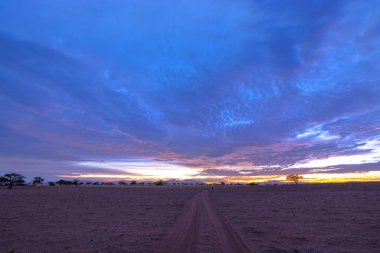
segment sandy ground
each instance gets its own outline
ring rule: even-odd
[[[1,206],[0,211],[0,252],[70,252],[157,252],[162,246],[184,208],[184,202],[196,194],[198,189],[182,187],[157,187],[153,186],[141,187],[127,187],[123,188],[107,187],[56,186],[54,187],[17,187],[13,190],[0,189]]]
[[[230,223],[253,252],[380,252],[380,183],[356,183],[354,184],[299,185],[239,187],[216,187],[210,196],[215,205],[226,217]]]
[[[43,187],[16,187],[13,191],[0,187],[0,252],[182,252],[225,252],[229,253],[240,252],[380,252],[380,184],[333,184],[321,185],[254,186],[174,187],[139,186],[133,187],[87,187],[83,186]]]

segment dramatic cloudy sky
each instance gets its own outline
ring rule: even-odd
[[[264,180],[295,172],[310,179],[359,180],[380,179],[380,2],[376,0],[314,0],[265,0],[129,0],[125,1],[111,0],[14,0],[0,2],[0,172],[17,171],[29,176],[123,179],[192,178],[209,181],[218,180],[237,181]]]

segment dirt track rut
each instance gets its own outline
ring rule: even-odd
[[[210,249],[204,250],[199,246],[199,242],[203,239],[203,243],[209,243],[212,248],[212,252],[233,253],[248,253],[250,251],[222,214],[214,207],[209,199],[209,191],[205,190],[194,196],[187,210],[181,218],[167,246],[167,248],[163,251],[173,253],[194,253],[210,251]],[[206,227],[210,229],[212,240],[203,238],[199,235],[203,232],[199,230]],[[208,224],[201,224],[202,221]]]

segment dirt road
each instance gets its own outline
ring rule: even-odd
[[[248,253],[250,251],[230,225],[223,215],[220,214],[214,207],[208,198],[209,192],[205,190],[194,196],[187,209],[177,226],[167,247],[164,251],[172,253],[214,252],[233,253]]]

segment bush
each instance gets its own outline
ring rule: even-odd
[[[55,183],[53,182],[48,182],[49,186],[55,186]]]
[[[76,180],[76,179],[72,181],[68,180],[61,180],[63,179],[60,180],[56,182],[55,183],[59,185],[75,185],[84,184],[78,180]]]
[[[161,186],[166,184],[164,181],[160,180],[158,181],[153,183],[156,184],[154,185]]]

